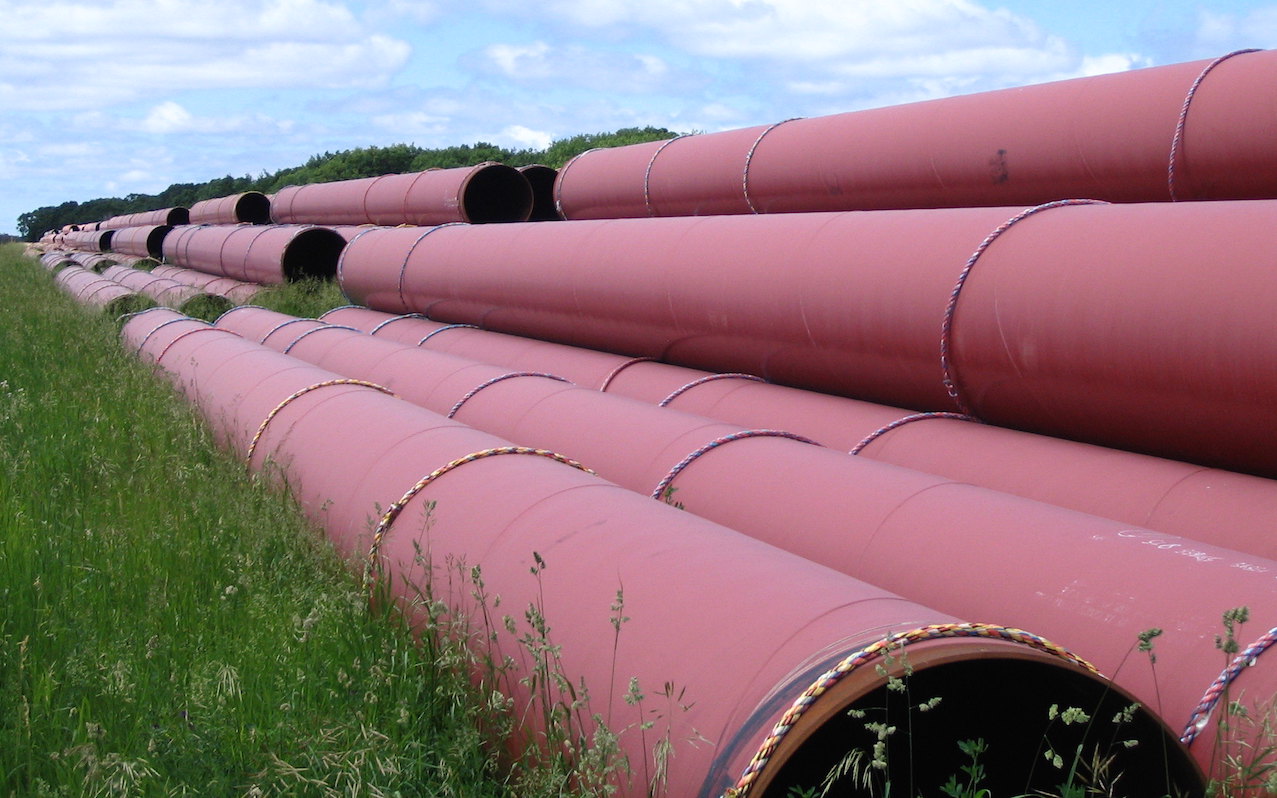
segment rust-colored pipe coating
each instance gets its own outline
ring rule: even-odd
[[[1090,197],[1122,202],[1273,198],[1277,167],[1269,132],[1277,126],[1277,52],[1261,50],[1204,60],[760,126],[584,152],[562,168],[555,191],[559,210],[566,219],[1038,204],[1066,197]]]
[[[54,278],[56,284],[81,304],[100,309],[111,315],[118,315],[140,310],[154,304],[153,300],[128,287],[73,264],[67,264],[57,272]]]
[[[177,228],[164,240],[164,259],[174,265],[244,281],[268,285],[310,277],[326,278],[334,275],[340,253],[346,245],[345,239],[331,229],[306,225],[211,225]]]
[[[993,742],[990,770],[1023,787],[1054,778],[1031,763],[1052,701],[1095,707],[1107,717],[1130,701],[1028,634],[964,623],[599,479],[543,452],[525,450],[389,396],[371,383],[356,384],[218,329],[160,311],[136,315],[123,327],[125,341],[163,368],[250,466],[287,481],[305,510],[357,564],[371,553],[382,567],[377,573],[390,593],[420,612],[419,591],[445,603],[483,639],[493,633],[496,660],[510,656],[515,670],[502,686],[513,694],[515,716],[537,723],[525,681],[533,659],[500,621],[485,629],[475,593],[501,597],[503,610],[516,617],[528,606],[545,615],[561,673],[606,723],[616,731],[634,777],[619,794],[648,795],[652,739],[666,739],[674,748],[657,787],[671,795],[715,797],[735,784],[756,795],[785,795],[792,786],[815,784],[845,750],[849,706],[880,707],[889,693],[866,648],[897,629],[917,629],[901,638],[921,689],[943,697],[933,724],[917,723],[911,744],[937,774],[961,766],[952,741],[977,734]],[[1144,744],[1115,751],[1128,773],[1196,790],[1201,782],[1180,747],[1167,739],[1153,716],[1140,709],[1130,730]],[[785,734],[768,761],[745,767],[777,721],[812,685],[820,685],[808,710],[787,716]],[[627,683],[647,696],[637,705]],[[903,746],[894,748],[901,763],[910,762]],[[640,735],[638,725],[646,719],[656,721]]]
[[[542,373],[516,372],[246,306],[225,313],[216,324],[254,338],[268,328],[262,343],[343,375],[382,384],[408,400],[523,445],[552,449],[591,464],[601,476],[641,493],[673,499],[689,511],[874,584],[962,617],[1008,617],[1013,625],[1039,630],[1088,658],[1149,706],[1156,702],[1168,719],[1185,724],[1220,668],[1214,642],[1224,611],[1248,603],[1256,618],[1277,620],[1277,562],[1088,516],[801,443],[771,430],[749,430],[571,385]],[[1124,669],[1133,639],[1153,625],[1167,629],[1157,675],[1145,668]],[[973,591],[969,570],[987,559],[1011,564],[1023,578],[1007,575],[994,587]],[[1248,669],[1249,690],[1263,696],[1277,691],[1277,663]],[[1085,574],[1085,597],[1077,596],[1079,575]],[[1197,749],[1205,764],[1212,750]]]
[[[111,240],[111,251],[131,255],[141,258],[153,258],[157,260],[163,257],[163,241],[174,228],[168,225],[151,225],[145,226],[126,227],[115,230]]]
[[[149,227],[165,225],[170,227],[190,224],[190,210],[184,207],[175,207],[163,209],[115,216],[98,223],[96,230],[113,230],[131,227]]]
[[[353,239],[342,254],[338,277],[351,300],[391,312],[423,312],[432,318],[713,370],[749,373],[782,383],[918,410],[964,412],[991,423],[1266,476],[1277,476],[1277,367],[1277,336],[1270,335],[1277,280],[1266,254],[1277,247],[1277,201],[1042,206],[1037,212],[988,208],[589,221],[570,225],[447,226],[417,234],[370,231]]]
[[[225,297],[238,305],[249,302],[266,287],[259,284],[247,282],[170,265],[162,264],[151,269],[152,274],[168,278],[193,287],[207,293]]]
[[[105,268],[102,275],[154,300],[158,305],[176,309],[184,313],[197,313],[218,315],[231,308],[231,301],[219,295],[211,294],[199,288],[154,273],[118,265]]]
[[[956,419],[942,414],[919,416],[902,409],[786,387],[740,376],[733,377],[492,332],[465,325],[448,325],[416,317],[395,316],[358,307],[341,307],[323,315],[324,322],[352,326],[379,337],[518,370],[554,373],[584,386],[752,428],[785,429],[835,449],[1023,497],[1276,560],[1277,481]],[[238,325],[253,314],[236,312]]]
[[[528,179],[513,167],[493,162],[486,162],[473,166],[286,187],[278,192],[273,207],[274,222],[343,225],[431,225],[452,222],[511,222],[528,220],[533,208],[533,194]]]
[[[224,197],[205,200],[193,204],[189,211],[187,223],[195,225],[206,224],[230,225],[243,223],[256,224],[268,224],[271,220],[271,200],[264,194],[254,191],[250,191]]]

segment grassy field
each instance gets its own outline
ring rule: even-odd
[[[420,646],[395,618],[370,612],[357,580],[286,499],[271,494],[246,475],[240,462],[214,449],[209,435],[187,405],[119,345],[114,320],[85,311],[57,290],[47,274],[16,245],[0,246],[0,673],[0,795],[350,795],[527,796],[485,744],[490,721],[456,663],[464,657]]]

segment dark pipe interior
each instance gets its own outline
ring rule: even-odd
[[[519,170],[528,181],[532,190],[533,202],[532,210],[529,221],[552,221],[561,219],[554,202],[553,191],[555,180],[558,172],[551,167],[542,165],[525,166]]]
[[[527,178],[515,168],[500,164],[489,164],[475,170],[463,187],[462,206],[466,221],[477,223],[526,221],[531,213],[533,205],[533,194]]]
[[[146,245],[148,254],[153,258],[158,259],[163,259],[163,242],[167,235],[172,231],[172,227],[168,225],[160,225],[155,227],[148,233]]]
[[[877,736],[865,724],[883,722],[897,730],[886,739],[887,769],[873,771],[874,795],[883,795],[884,779],[891,781],[891,796],[942,795],[941,788],[953,774],[965,785],[963,766],[972,764],[957,743],[982,738],[988,747],[980,759],[987,775],[983,785],[995,796],[1059,793],[1080,744],[1082,762],[1090,763],[1093,754],[1113,758],[1109,779],[1120,774],[1115,793],[1128,796],[1203,796],[1202,776],[1185,750],[1150,713],[1138,709],[1130,722],[1113,723],[1114,716],[1132,704],[1128,698],[1075,670],[1033,661],[967,660],[915,672],[907,681],[907,694],[879,688],[854,704],[868,713],[862,720],[838,712],[782,765],[765,794],[769,798],[790,798],[792,789],[816,788],[849,750],[862,749],[868,765]],[[1052,704],[1061,710],[1076,706],[1090,714],[1091,722],[1072,725],[1047,719]],[[849,774],[839,780],[830,795],[871,795]],[[1062,771],[1044,758],[1048,746],[1065,760]],[[1095,784],[1104,778],[1091,774],[1089,766],[1079,767],[1079,778]],[[938,695],[942,701],[933,709],[921,713],[915,707]],[[1134,748],[1123,744],[1135,739]]]
[[[112,242],[114,235],[114,231],[110,230],[101,233],[98,239],[98,250],[102,252],[110,251]]]
[[[190,212],[188,208],[184,207],[175,207],[168,210],[165,223],[170,226],[185,225],[190,224]]]
[[[240,196],[236,202],[235,213],[237,221],[242,223],[267,224],[271,223],[270,212],[270,199],[260,192],[246,192]]]
[[[283,272],[286,280],[293,281],[305,278],[331,279],[336,276],[337,263],[346,242],[340,234],[330,228],[314,227],[299,232],[285,248],[283,255]]]

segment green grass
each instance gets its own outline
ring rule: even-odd
[[[279,285],[271,286],[260,292],[254,298],[252,303],[272,310],[304,318],[315,318],[332,309],[350,303],[341,291],[335,280],[320,280],[311,278]]]
[[[55,288],[47,273],[12,244],[0,248],[0,725],[0,795],[513,795],[480,729],[487,720],[457,667],[439,668],[440,651],[415,645],[411,634],[387,614],[371,613],[356,580],[291,504],[246,476],[240,462],[218,451],[193,411],[120,346],[112,317],[83,310]]]

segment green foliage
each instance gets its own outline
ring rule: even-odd
[[[422,646],[391,606],[370,613],[363,588],[291,502],[246,475],[241,461],[218,451],[200,418],[144,365],[122,349],[112,319],[85,311],[58,291],[40,266],[9,244],[0,255],[0,469],[0,795],[444,795],[505,798],[516,794],[483,728],[489,705],[440,647]]]
[[[305,164],[254,177],[250,175],[235,177],[228,175],[200,183],[173,184],[156,195],[130,194],[121,198],[100,198],[81,203],[72,201],[23,213],[18,218],[18,229],[25,241],[35,241],[45,232],[73,224],[86,224],[123,214],[173,207],[189,207],[199,201],[250,191],[273,193],[287,186],[352,179],[438,168],[470,166],[486,161],[498,161],[515,167],[539,163],[559,169],[572,157],[591,148],[620,146],[670,138],[678,134],[666,128],[649,127],[621,129],[611,133],[582,134],[554,141],[546,150],[510,150],[485,142],[430,149],[410,144],[396,144],[383,147],[372,146],[311,156]]]
[[[253,297],[252,304],[282,313],[303,318],[316,318],[331,309],[350,303],[334,280],[325,280],[314,278],[308,278],[292,282],[271,286],[259,292]]]

